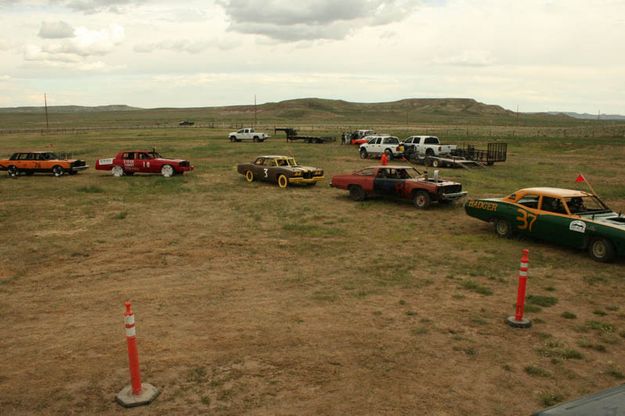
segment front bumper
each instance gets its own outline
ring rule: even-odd
[[[326,178],[323,176],[315,176],[311,178],[295,177],[293,177],[289,178],[289,183],[298,184],[306,184],[315,183],[319,181],[323,180]]]
[[[461,192],[442,194],[438,197],[442,200],[456,200],[463,197],[467,195],[467,191],[463,191]]]
[[[69,169],[76,172],[82,170],[89,168],[88,164],[83,166],[73,166]]]

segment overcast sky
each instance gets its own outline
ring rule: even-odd
[[[167,0],[0,0],[0,107],[42,105],[44,91],[48,96],[48,105],[90,105],[123,104],[142,107],[178,107],[253,104],[255,93],[259,103],[295,98],[316,97],[362,102],[380,102],[408,98],[464,97],[525,112],[553,110],[625,114],[625,0]]]

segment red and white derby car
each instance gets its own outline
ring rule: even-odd
[[[100,159],[96,161],[96,170],[110,170],[114,176],[132,175],[136,173],[159,173],[166,177],[170,177],[176,174],[180,174],[195,169],[188,160],[165,158],[155,151],[139,150],[129,151],[119,152],[114,158],[106,159]]]

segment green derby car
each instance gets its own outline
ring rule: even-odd
[[[557,188],[540,187],[523,189],[503,198],[471,199],[465,203],[465,209],[468,215],[494,224],[496,234],[502,237],[509,237],[517,232],[543,240],[581,249],[586,249],[594,260],[608,262],[619,256],[625,256],[625,216],[612,211],[596,196],[587,192]]]

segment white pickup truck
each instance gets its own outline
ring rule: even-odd
[[[243,128],[237,131],[229,133],[229,140],[232,142],[239,142],[243,140],[251,140],[254,142],[262,142],[270,137],[266,133],[257,132],[252,128]]]
[[[390,159],[397,157],[401,157],[403,154],[403,149],[398,138],[394,136],[384,135],[373,135],[369,136],[366,136],[367,143],[360,145],[359,150],[361,159],[366,159],[369,157],[379,157],[385,152]]]
[[[440,144],[440,140],[435,136],[410,136],[403,141],[406,155],[431,156],[435,156],[448,155],[452,153],[452,151],[456,149],[456,145],[444,145]]]

